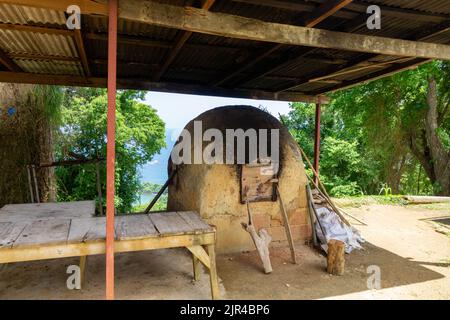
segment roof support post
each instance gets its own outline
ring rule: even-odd
[[[109,14],[108,37],[108,100],[107,123],[107,190],[106,227],[106,300],[114,300],[114,237],[115,233],[114,228],[115,202],[115,137],[116,115],[116,99],[117,77],[117,31],[118,9],[118,0],[109,0]]]
[[[314,151],[314,168],[318,175],[319,173],[319,166],[320,150],[321,136],[320,138],[321,130],[321,106],[320,102],[316,103],[315,120],[315,130]],[[315,179],[316,185],[318,182],[318,178],[316,175]]]

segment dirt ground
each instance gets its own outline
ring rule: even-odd
[[[272,249],[271,254],[274,272],[269,275],[263,274],[259,259],[255,252],[221,255],[217,259],[222,295],[226,299],[450,299],[450,241],[448,225],[450,220],[450,205],[406,206],[374,205],[345,209],[350,213],[365,221],[367,226],[354,223],[367,240],[364,251],[355,251],[346,257],[346,270],[343,276],[330,276],[325,272],[326,264],[325,258],[304,244],[297,243],[298,265],[291,264],[289,251],[286,246]],[[208,274],[203,274],[199,282],[192,282],[191,258],[183,249],[119,254],[116,260],[116,294],[118,299],[210,299]],[[87,283],[82,290],[71,291],[66,288],[67,266],[78,263],[75,258],[12,264],[0,269],[0,299],[102,299],[104,295],[104,256],[92,256],[88,260]],[[371,290],[367,288],[368,273],[367,268],[373,265],[379,266],[381,273],[381,290]],[[442,224],[435,224],[438,219]]]

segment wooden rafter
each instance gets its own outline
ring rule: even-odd
[[[85,48],[82,35],[80,30],[76,29],[75,31],[74,29],[74,37],[79,56],[83,67],[84,74],[87,78],[92,76]]]
[[[169,49],[173,47],[173,42],[168,41],[158,40],[151,39],[147,37],[138,36],[134,36],[118,35],[118,43],[125,45],[130,45],[144,47],[160,48]],[[206,44],[192,43],[185,43],[183,47],[198,50],[211,50],[240,51],[246,50],[245,48],[234,46],[210,45]],[[103,33],[88,32],[84,34],[84,39],[92,40],[107,41],[107,35]]]
[[[169,67],[178,56],[182,49],[185,44],[189,39],[192,36],[193,32],[189,31],[181,31],[178,35],[172,48],[168,55],[165,58],[162,64],[160,69],[156,72],[152,79],[155,81],[159,81],[161,77],[162,77]],[[209,10],[215,2],[215,0],[204,0],[201,8],[205,10]]]
[[[292,57],[281,57],[272,63],[267,66],[261,71],[256,74],[251,75],[242,79],[238,85],[244,85],[250,82],[267,76],[285,68],[288,66],[293,65],[307,59],[308,55],[314,54],[317,50],[317,48],[306,47],[299,53]],[[338,29],[342,32],[347,32],[351,33],[366,25],[367,17],[366,15],[359,15],[344,25],[344,26]]]
[[[345,6],[349,4],[352,0],[334,0],[332,1],[328,1],[318,7],[317,9],[312,12],[307,14],[303,14],[297,23],[299,25],[312,28]],[[251,57],[244,62],[238,69],[234,70],[218,81],[214,85],[218,87],[230,79],[241,73],[264,59],[269,56],[274,52],[284,47],[284,44],[276,44],[272,45],[268,49],[261,53]]]
[[[320,102],[323,103],[328,103],[328,98],[323,96],[311,96],[300,93],[293,92],[289,92],[278,94],[271,92],[256,90],[224,89],[200,85],[194,85],[179,83],[150,82],[142,79],[119,79],[117,81],[118,88],[123,89],[145,90],[152,91],[189,94],[230,97],[253,99],[291,101],[314,103]],[[69,86],[102,87],[106,87],[107,78],[90,78],[66,75],[59,75],[37,74],[10,72],[0,72],[0,82],[41,84]]]
[[[62,56],[49,55],[37,54],[19,53],[15,53],[13,54],[9,54],[9,57],[13,59],[35,60],[48,61],[63,61],[74,62],[78,62],[81,60],[80,59],[76,57]]]
[[[326,1],[315,10],[311,13],[304,16],[301,20],[302,20],[301,25],[308,27],[314,27],[327,18],[331,16],[341,9],[349,4],[354,0],[335,0],[333,1]]]
[[[390,76],[399,72],[407,70],[416,69],[419,65],[432,61],[428,59],[413,58],[406,62],[396,65],[394,65],[386,69],[381,70],[359,78],[347,81],[343,81],[336,86],[318,91],[316,94],[323,94],[343,89],[348,89],[355,86],[373,81],[379,79]]]
[[[281,88],[278,88],[277,92],[281,92],[290,90],[294,90],[307,83],[314,78],[324,79],[328,79],[336,76],[336,73],[340,73],[348,71],[349,73],[353,73],[366,67],[368,63],[375,58],[379,57],[379,55],[366,54],[359,58],[354,61],[349,62],[341,66],[334,67],[328,68],[324,71],[321,71],[312,75],[307,75],[303,77],[295,82]],[[449,30],[450,26],[450,19],[428,29],[422,29],[415,33],[416,35],[411,39],[418,41],[426,40],[445,31]],[[383,62],[383,64],[391,64],[396,62],[392,61],[390,62]],[[377,67],[376,63],[374,66]],[[394,69],[396,67],[391,67]]]

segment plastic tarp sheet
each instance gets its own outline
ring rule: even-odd
[[[365,241],[358,230],[353,227],[348,226],[341,221],[336,213],[332,211],[325,207],[316,209],[318,218],[326,235],[324,235],[319,225],[316,220],[315,226],[316,232],[319,239],[321,243],[325,244],[322,246],[327,253],[327,248],[326,243],[332,239],[338,240],[344,242],[346,245],[345,252],[348,253],[352,252],[355,249],[363,249],[361,245]]]

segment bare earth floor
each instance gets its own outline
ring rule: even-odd
[[[355,225],[367,240],[364,251],[356,251],[347,256],[345,275],[340,277],[330,276],[325,272],[326,259],[304,244],[297,243],[298,265],[291,264],[289,250],[285,247],[271,249],[271,255],[274,272],[269,275],[263,274],[259,259],[255,252],[217,256],[218,271],[221,281],[221,291],[224,299],[318,299],[322,298],[341,299],[450,299],[450,237],[444,226],[444,234],[436,231],[435,218],[450,217],[450,206],[411,206],[369,205],[345,210],[365,221],[369,226]],[[120,299],[210,299],[209,278],[205,273],[198,283],[192,282],[191,258],[183,249],[121,254],[116,257],[116,295]],[[79,262],[76,258],[11,264],[0,268],[0,299],[104,299],[104,256],[93,256],[88,259],[87,282],[82,291],[71,291],[66,288],[67,266]],[[367,268],[372,265],[380,266],[382,290],[368,290],[367,285]]]

